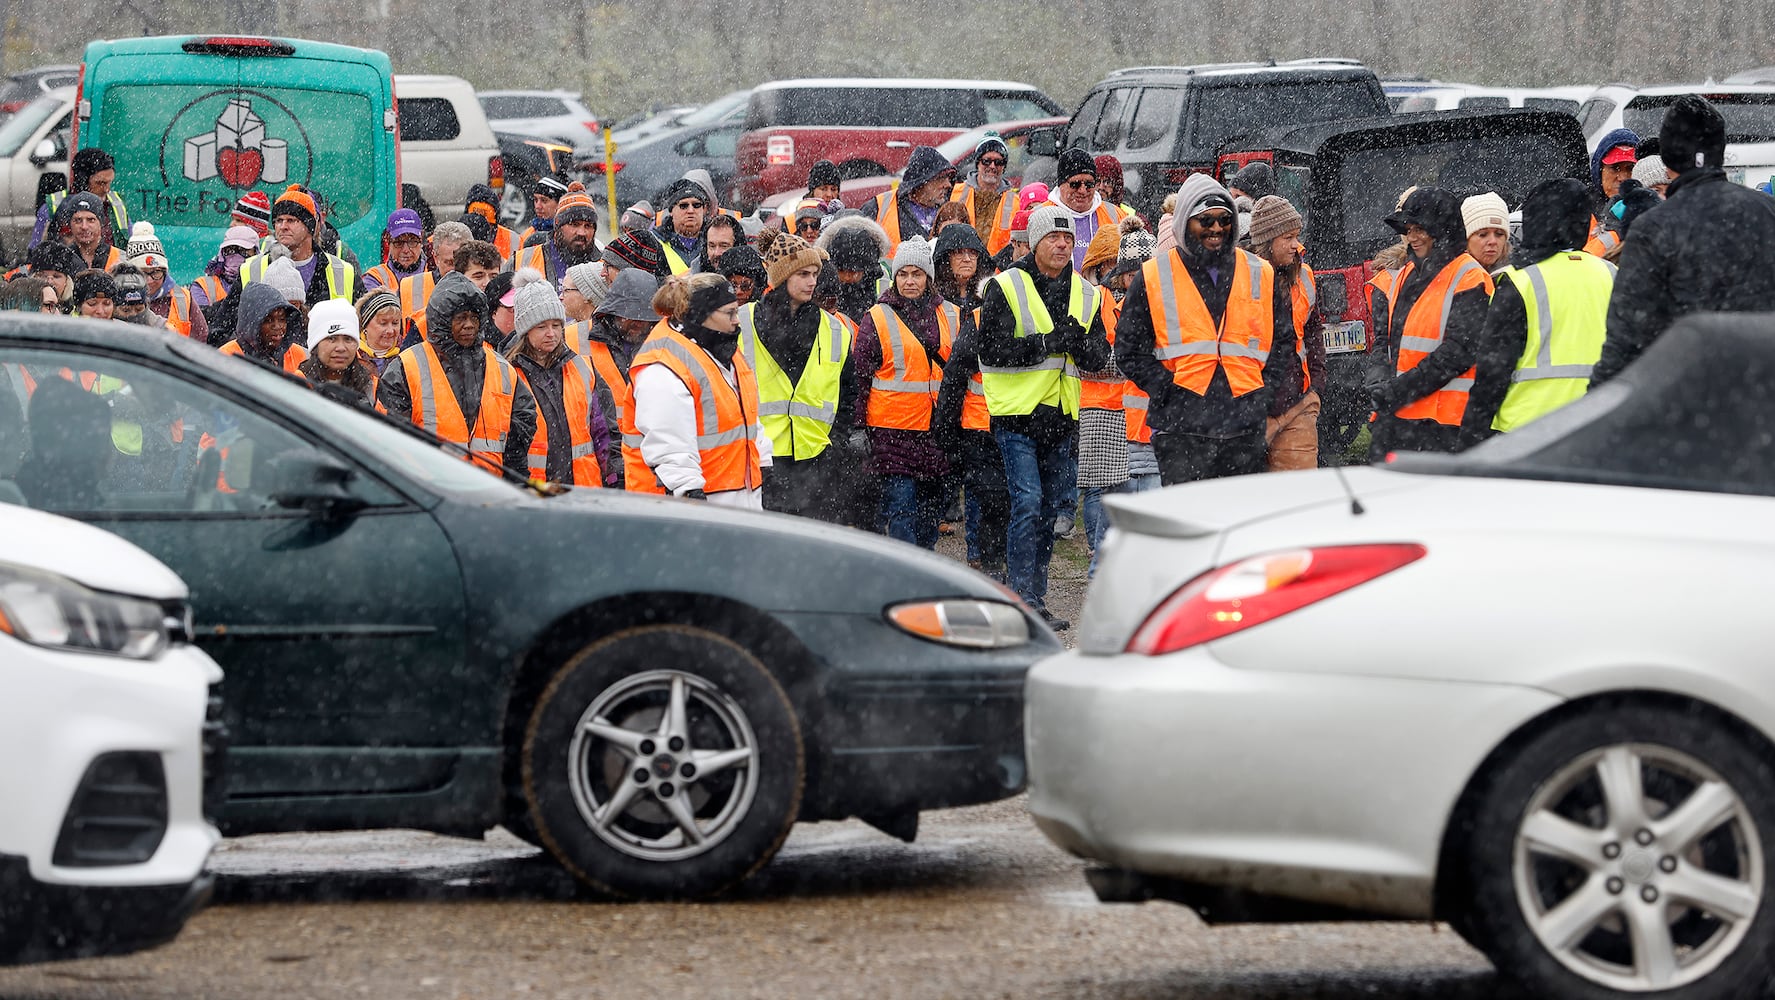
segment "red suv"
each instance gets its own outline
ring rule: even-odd
[[[990,81],[901,79],[805,79],[767,83],[752,91],[746,119],[746,131],[739,140],[736,156],[738,175],[732,202],[748,211],[770,195],[806,186],[811,164],[823,159],[834,162],[844,179],[894,173],[904,168],[915,146],[935,146],[964,131],[992,122],[1041,118],[1065,113],[1040,90],[1026,84]]]

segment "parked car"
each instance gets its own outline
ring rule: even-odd
[[[1451,85],[1443,87],[1426,89],[1406,97],[1394,107],[1397,113],[1407,113],[1436,110],[1524,108],[1562,112],[1576,115],[1581,104],[1595,89],[1590,87],[1524,88],[1498,88],[1463,85]]]
[[[617,200],[622,208],[645,198],[661,209],[659,200],[673,183],[691,169],[703,169],[709,172],[718,193],[731,190],[735,173],[734,152],[745,125],[737,120],[671,129],[619,150],[615,159]],[[589,187],[604,191],[602,156],[585,162],[596,179]]]
[[[1406,99],[1420,93],[1448,88],[1464,89],[1470,85],[1425,78],[1420,76],[1408,77],[1381,77],[1380,83],[1390,105],[1395,112]]]
[[[1223,179],[1251,160],[1268,160],[1275,167],[1277,187],[1306,220],[1300,236],[1318,288],[1317,309],[1325,325],[1326,385],[1320,386],[1319,453],[1323,461],[1338,462],[1367,421],[1371,403],[1362,385],[1368,350],[1376,343],[1367,285],[1375,255],[1400,239],[1383,221],[1402,191],[1413,185],[1436,184],[1464,195],[1495,190],[1514,208],[1535,184],[1552,177],[1590,178],[1590,161],[1576,118],[1555,111],[1516,111],[1440,111],[1301,126],[1252,135],[1227,143],[1216,170]]]
[[[1148,219],[1160,218],[1162,201],[1191,172],[1213,170],[1222,144],[1233,137],[1289,126],[1390,114],[1385,94],[1372,70],[1347,60],[1303,60],[1284,64],[1239,63],[1185,67],[1138,67],[1118,70],[1091,88],[1072,117],[1063,141],[1066,146],[1115,155],[1123,164],[1127,203]]]
[[[504,162],[499,143],[469,83],[460,77],[437,75],[397,75],[394,79],[399,109],[401,180],[414,184],[438,221],[455,219],[462,213],[469,188],[476,184],[487,184],[504,197]]]
[[[823,159],[836,163],[842,178],[892,174],[904,168],[915,146],[934,146],[962,132],[991,122],[1039,118],[1064,113],[1048,96],[1029,84],[989,81],[904,79],[802,79],[770,82],[753,90],[737,155],[739,175],[736,191],[736,205],[748,210],[773,194],[805,187],[811,164]]]
[[[1565,408],[1459,456],[1404,456],[1386,468],[1243,477],[1105,501],[1114,521],[1083,611],[1079,648],[1036,666],[1027,687],[1031,814],[1052,841],[1098,865],[1090,881],[1104,901],[1182,900],[1212,923],[1368,918],[1448,921],[1532,996],[1614,998],[1648,995],[1719,1000],[1759,996],[1775,969],[1775,872],[1767,858],[1775,817],[1775,681],[1767,668],[1765,573],[1775,549],[1775,425],[1760,398],[1775,357],[1775,319],[1723,314],[1680,320],[1620,377]]]
[[[723,123],[743,121],[751,92],[747,89],[731,92],[706,104],[671,109],[648,117],[626,128],[613,130],[612,141],[619,154],[626,148],[668,132],[686,128]],[[589,148],[581,148],[582,160],[601,162],[605,153],[600,141]]]
[[[119,954],[156,946],[174,937],[211,891],[205,863],[220,835],[205,819],[205,764],[219,765],[219,721],[209,717],[211,687],[222,679],[218,666],[191,642],[186,587],[170,569],[127,541],[79,522],[19,506],[23,497],[8,481],[0,483],[0,727],[0,885],[0,965]],[[20,372],[15,364],[0,369],[0,406],[8,406]],[[17,449],[0,462],[10,477]]]
[[[0,260],[10,265],[24,259],[38,209],[51,193],[66,189],[75,95],[72,89],[64,88],[39,96],[0,124],[0,162],[5,163],[0,175],[0,205],[4,205],[4,214],[0,218]]]
[[[502,154],[504,183],[499,212],[500,223],[520,232],[533,217],[532,193],[537,180],[545,174],[566,177],[573,165],[574,151],[571,146],[545,139],[500,131],[495,133]]]
[[[551,91],[479,91],[477,96],[488,121],[495,130],[547,138],[572,147],[588,147],[602,142],[601,127],[597,116],[583,105],[579,92],[555,90]]]
[[[920,811],[1002,799],[1023,788],[1020,693],[1027,666],[1060,646],[1044,625],[997,584],[957,562],[885,538],[788,516],[717,509],[692,501],[602,489],[555,496],[489,474],[424,432],[333,402],[287,376],[186,341],[144,337],[116,324],[0,313],[0,370],[89,372],[117,386],[118,420],[134,420],[142,455],[120,457],[106,431],[53,454],[74,471],[109,468],[96,490],[102,502],[47,505],[136,542],[179,572],[191,587],[197,641],[228,671],[224,691],[233,746],[220,825],[226,833],[407,827],[476,837],[497,823],[542,846],[586,884],[638,898],[704,895],[737,883],[770,859],[795,821],[859,817],[910,840]],[[180,435],[139,433],[164,422]]]
[[[1775,179],[1775,84],[1706,84],[1638,87],[1618,83],[1599,88],[1578,114],[1588,140],[1594,146],[1612,129],[1626,127],[1646,139],[1659,135],[1665,111],[1680,97],[1689,93],[1705,96],[1726,120],[1728,145],[1725,154],[1726,175],[1736,183],[1754,187]]]
[[[74,87],[79,81],[80,66],[63,64],[38,67],[11,75],[0,83],[0,121],[13,114],[35,99],[58,89]]]

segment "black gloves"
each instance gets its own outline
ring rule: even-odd
[[[693,489],[678,495],[682,498],[699,501],[706,501],[706,495],[704,491],[700,489]]]
[[[1088,330],[1069,314],[1060,318],[1049,336],[1051,352],[1079,355],[1088,335]]]
[[[867,456],[869,451],[868,434],[864,428],[858,427],[849,431],[846,442],[847,448],[854,456],[863,457]]]

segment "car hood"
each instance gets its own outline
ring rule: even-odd
[[[187,586],[171,569],[138,547],[113,534],[70,519],[9,504],[0,504],[0,537],[6,540],[0,547],[0,562],[61,575],[95,590],[158,600],[176,600],[188,597]]]

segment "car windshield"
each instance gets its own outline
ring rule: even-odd
[[[1775,93],[1704,94],[1726,121],[1727,141],[1731,143],[1775,142]],[[1650,95],[1634,98],[1623,111],[1624,126],[1643,136],[1657,136],[1660,132],[1665,113],[1682,95]]]
[[[750,96],[751,91],[735,91],[713,101],[677,119],[679,124],[687,126],[694,126],[714,123],[744,107]]]
[[[244,365],[218,356],[216,352],[181,341],[171,341],[172,348],[182,356],[208,366],[227,365],[227,376],[248,392],[317,427],[325,427],[328,439],[429,489],[456,497],[486,500],[521,496],[521,490],[461,459],[461,451],[441,444],[432,445],[391,425],[382,418],[335,403],[291,379],[253,365]]]
[[[10,157],[16,155],[25,143],[48,118],[59,110],[65,102],[63,98],[51,95],[47,95],[31,102],[0,125],[0,157]]]
[[[1282,125],[1351,119],[1389,113],[1386,103],[1369,83],[1359,80],[1317,80],[1294,82],[1262,81],[1248,84],[1202,88],[1193,118],[1191,141],[1196,147],[1213,147],[1228,138],[1255,133]]]

